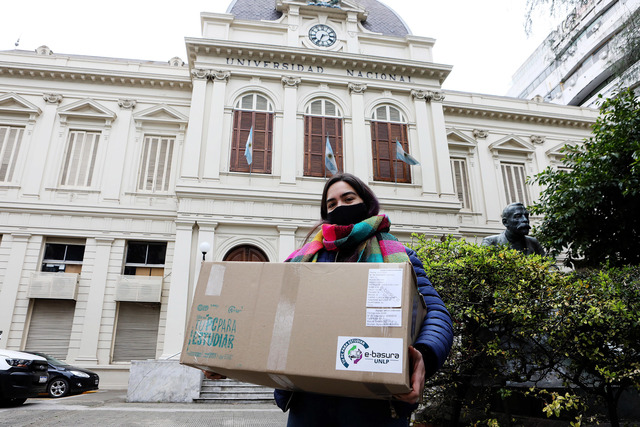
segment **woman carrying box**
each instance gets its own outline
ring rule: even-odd
[[[379,215],[379,202],[370,188],[354,175],[345,173],[335,175],[327,181],[322,194],[320,230],[313,239],[288,257],[287,262],[411,262],[418,280],[418,286],[427,306],[427,313],[416,342],[409,348],[412,392],[394,396],[392,401],[330,396],[303,392],[275,391],[276,404],[284,411],[289,410],[288,427],[329,426],[408,426],[409,417],[421,400],[426,378],[434,374],[443,364],[451,348],[453,336],[451,318],[443,302],[426,275],[421,262],[414,251],[405,247],[389,232],[390,224],[387,215]]]

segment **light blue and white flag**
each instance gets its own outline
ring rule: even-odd
[[[248,164],[251,165],[252,161],[252,155],[253,135],[253,128],[251,127],[249,135],[246,142],[245,150],[244,155]]]
[[[338,171],[338,169],[334,154],[328,137],[328,135],[326,139],[325,162],[325,166],[327,170],[332,174],[330,175],[335,175]]]
[[[396,158],[410,165],[419,165],[420,163],[413,157],[404,151],[401,144],[398,140],[395,141],[396,145]]]

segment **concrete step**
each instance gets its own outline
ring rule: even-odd
[[[273,403],[273,389],[266,387],[247,383],[243,383],[232,379],[216,380],[209,380],[205,378],[202,383],[200,393],[200,397],[194,401],[202,403]]]

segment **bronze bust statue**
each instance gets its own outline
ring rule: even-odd
[[[530,228],[529,219],[529,213],[522,203],[513,203],[505,207],[502,213],[502,222],[507,229],[500,234],[486,237],[482,240],[482,245],[490,245],[497,246],[504,245],[528,255],[534,254],[543,255],[545,254],[544,250],[540,244],[535,238],[528,236]]]

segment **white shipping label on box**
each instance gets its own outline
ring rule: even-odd
[[[402,373],[404,350],[404,340],[400,338],[347,337],[343,336],[339,336],[337,346],[336,370],[394,373]]]
[[[400,309],[366,308],[366,327],[402,327],[402,310]]]
[[[370,269],[368,277],[367,300],[366,307],[383,307],[390,308],[401,307],[403,271],[400,269]]]

